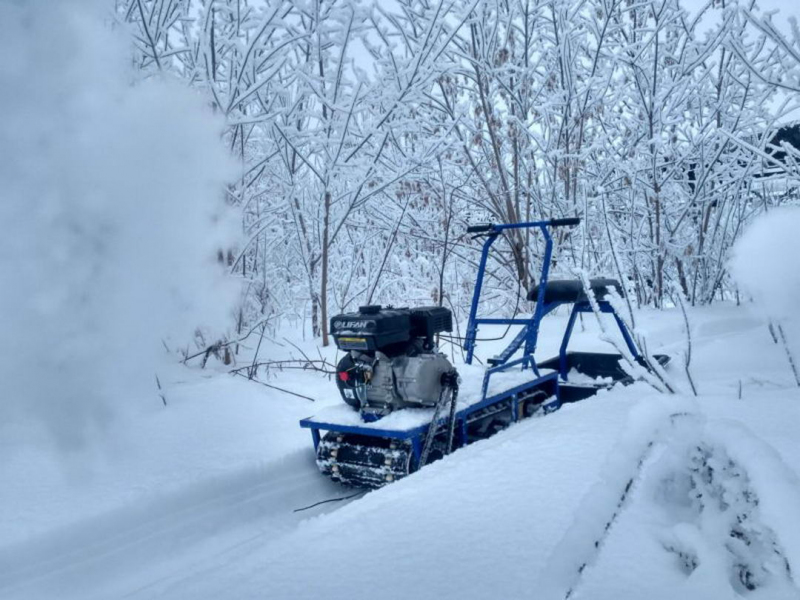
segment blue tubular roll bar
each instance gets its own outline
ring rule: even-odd
[[[524,369],[529,367],[539,376],[538,368],[534,359],[541,320],[556,308],[565,302],[560,301],[545,303],[545,295],[549,274],[553,243],[549,227],[578,225],[580,218],[565,218],[552,220],[509,224],[485,224],[468,227],[467,232],[486,236],[483,247],[473,295],[464,346],[466,353],[465,363],[472,364],[479,325],[483,324],[502,325],[524,325],[522,329],[501,354],[490,360],[491,368],[487,370],[484,383],[484,394],[491,374],[519,365]],[[507,229],[538,228],[544,236],[545,248],[538,288],[536,303],[533,315],[528,319],[479,318],[477,315],[484,276],[490,248],[498,237]],[[566,381],[567,373],[567,348],[578,313],[592,311],[591,305],[586,299],[574,303],[559,351],[559,376]],[[633,357],[640,360],[640,355],[627,329],[608,301],[597,300],[600,312],[612,314]],[[509,359],[525,343],[522,358],[513,361]]]
[[[539,322],[554,306],[547,310],[543,301],[551,262],[553,242],[548,227],[579,225],[580,218],[566,218],[542,221],[507,224],[485,224],[468,227],[467,232],[487,236],[483,247],[472,300],[464,347],[467,353],[466,364],[472,364],[479,324],[496,324],[507,325],[522,324],[526,326],[522,332],[500,356],[508,355],[503,363],[517,350],[524,340],[525,344],[523,367],[531,366],[532,358],[537,343]],[[488,255],[491,247],[499,235],[510,229],[524,229],[526,228],[539,228],[545,238],[545,251],[539,283],[538,297],[534,314],[531,319],[496,319],[478,318],[477,314]]]
[[[582,312],[589,313],[594,312],[589,301],[582,301],[574,303],[560,347],[559,354],[559,374],[562,380],[567,380],[567,347],[573,330],[577,315]],[[600,312],[610,314],[614,317],[616,323],[631,354],[635,360],[641,361],[642,358],[627,328],[616,312],[613,307],[608,301],[598,300],[597,303]]]

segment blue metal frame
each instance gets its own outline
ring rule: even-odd
[[[484,243],[473,295],[464,346],[466,353],[465,362],[471,365],[477,343],[477,333],[480,324],[505,325],[523,325],[523,327],[511,342],[498,356],[491,360],[492,368],[488,368],[484,378],[483,389],[485,394],[491,374],[520,364],[523,369],[530,368],[539,376],[539,373],[534,356],[538,341],[539,330],[542,319],[560,305],[568,302],[557,302],[545,303],[544,298],[549,275],[553,243],[548,227],[552,225],[550,220],[524,223],[491,225],[486,232],[487,239]],[[506,229],[538,228],[543,234],[545,241],[545,248],[535,309],[531,317],[526,319],[478,318],[478,311],[484,275],[490,249],[497,237]],[[559,375],[566,381],[567,348],[573,329],[577,314],[583,312],[592,312],[591,304],[586,300],[574,304],[562,342],[559,353]],[[599,312],[612,314],[628,347],[635,359],[639,359],[640,355],[626,327],[608,301],[598,300]],[[524,343],[522,358],[509,362],[511,358]]]
[[[579,313],[589,312],[594,312],[589,301],[582,301],[574,304],[568,322],[559,350],[559,374],[562,380],[567,381],[567,347],[569,343],[576,319]],[[626,344],[634,359],[640,360],[640,355],[624,323],[617,314],[613,307],[608,301],[601,300],[597,302],[600,313],[612,314]]]
[[[505,363],[524,341],[523,368],[535,366],[532,356],[537,345],[539,322],[554,306],[546,311],[543,301],[552,255],[552,238],[548,229],[551,221],[538,221],[521,223],[492,225],[488,231],[482,250],[471,306],[464,347],[466,351],[465,363],[472,364],[479,324],[495,324],[506,325],[523,324],[526,328],[511,343],[501,355],[500,363]],[[514,319],[478,318],[477,314],[486,266],[491,247],[499,235],[507,229],[539,228],[545,239],[545,251],[540,278],[540,286],[535,310],[531,319]]]
[[[472,414],[489,406],[509,400],[513,423],[520,419],[519,406],[527,394],[537,389],[543,390],[549,399],[544,401],[544,412],[556,410],[561,406],[557,373],[550,373],[486,398],[485,395],[488,383],[488,377],[484,378],[483,399],[478,402],[460,410],[455,414],[457,434],[454,447],[458,448],[470,443],[467,426],[469,418]],[[412,447],[413,465],[415,471],[418,467],[423,443],[427,432],[431,424],[427,423],[407,430],[380,429],[376,428],[314,421],[312,417],[300,421],[300,426],[311,430],[315,451],[321,441],[321,432],[330,431],[406,441],[410,441]],[[437,428],[445,425],[449,416],[441,416],[436,426]]]

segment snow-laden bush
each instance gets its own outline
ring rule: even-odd
[[[4,342],[0,370],[0,425],[22,415],[36,415],[66,443],[80,439],[87,426],[107,416],[116,388],[155,394],[155,368],[165,354],[162,339],[189,335],[197,325],[224,326],[231,296],[215,256],[231,237],[224,205],[224,183],[233,172],[220,138],[221,125],[198,95],[177,82],[159,78],[137,83],[126,44],[127,32],[110,30],[108,15],[90,3],[41,1],[0,3],[0,218],[0,336]]]
[[[800,207],[786,207],[773,210],[759,217],[747,228],[734,247],[730,266],[732,274],[742,289],[747,292],[762,309],[769,318],[779,320],[793,320],[798,318],[797,308],[800,297],[800,269],[798,263],[800,256]]]
[[[772,335],[784,348],[797,384],[800,387],[800,368],[795,357],[794,348],[800,336],[800,316],[797,312],[797,304],[800,297],[800,270],[797,265],[800,254],[800,207],[783,207],[761,215],[749,226],[734,246],[730,266],[731,272],[742,289],[752,297],[757,308],[769,322]]]

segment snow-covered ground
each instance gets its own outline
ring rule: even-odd
[[[267,382],[315,398],[315,403],[233,376],[214,364],[203,370],[179,366],[159,374],[168,402],[119,391],[116,412],[79,448],[57,447],[46,432],[23,420],[6,425],[0,469],[0,598],[350,598],[593,598],[800,598],[795,580],[800,564],[800,397],[782,349],[773,343],[766,326],[743,308],[725,305],[690,311],[694,344],[692,370],[700,396],[693,399],[682,372],[683,319],[679,311],[641,313],[640,320],[652,350],[673,355],[670,371],[683,392],[676,396],[659,395],[643,383],[611,390],[547,416],[526,421],[457,453],[381,490],[296,513],[294,509],[354,492],[325,480],[316,470],[310,437],[296,422],[339,400],[333,383],[315,372],[281,372]],[[549,357],[557,347],[565,316],[546,319],[540,357]],[[571,347],[602,349],[590,319]],[[265,354],[284,358],[297,353],[290,345],[270,345]],[[479,347],[479,357],[492,356],[499,345],[495,342]],[[314,346],[295,340],[308,352]],[[334,361],[334,349],[322,353]]]

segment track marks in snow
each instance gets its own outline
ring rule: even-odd
[[[759,497],[753,488],[747,472],[730,458],[723,447],[703,442],[685,452],[685,463],[681,470],[661,480],[661,485],[670,488],[660,496],[680,507],[683,519],[671,531],[673,539],[664,543],[665,550],[676,555],[679,567],[687,576],[691,576],[704,562],[702,546],[706,554],[712,553],[716,555],[712,560],[719,563],[727,574],[732,589],[740,595],[768,586],[779,580],[778,585],[792,583],[791,568],[774,531],[762,521],[759,509]]]
[[[758,499],[757,506],[757,513],[761,521],[774,532],[789,565],[793,567],[795,579],[800,568],[800,496],[800,478],[796,472],[786,464],[780,454],[768,443],[754,434],[750,429],[740,422],[727,420],[717,420],[707,424],[705,440],[714,447],[723,449],[727,457],[747,475],[749,485]]]
[[[800,483],[770,446],[741,425],[707,420],[700,414],[673,420],[670,432],[655,439],[639,464],[639,475],[630,479],[613,514],[601,536],[589,533],[579,542],[577,528],[573,535],[573,543],[594,549],[592,560],[582,564],[577,574],[552,597],[593,598],[625,593],[650,597],[739,598],[799,599],[800,595],[792,574],[797,540],[796,517],[800,499]]]
[[[599,478],[582,499],[573,522],[557,545],[538,576],[544,585],[543,597],[549,600],[570,598],[579,585],[584,571],[595,562],[605,540],[619,516],[629,502],[631,494],[656,444],[666,436],[672,434],[675,427],[684,420],[691,419],[692,404],[655,402],[640,405],[632,412],[621,438],[610,454]]]

